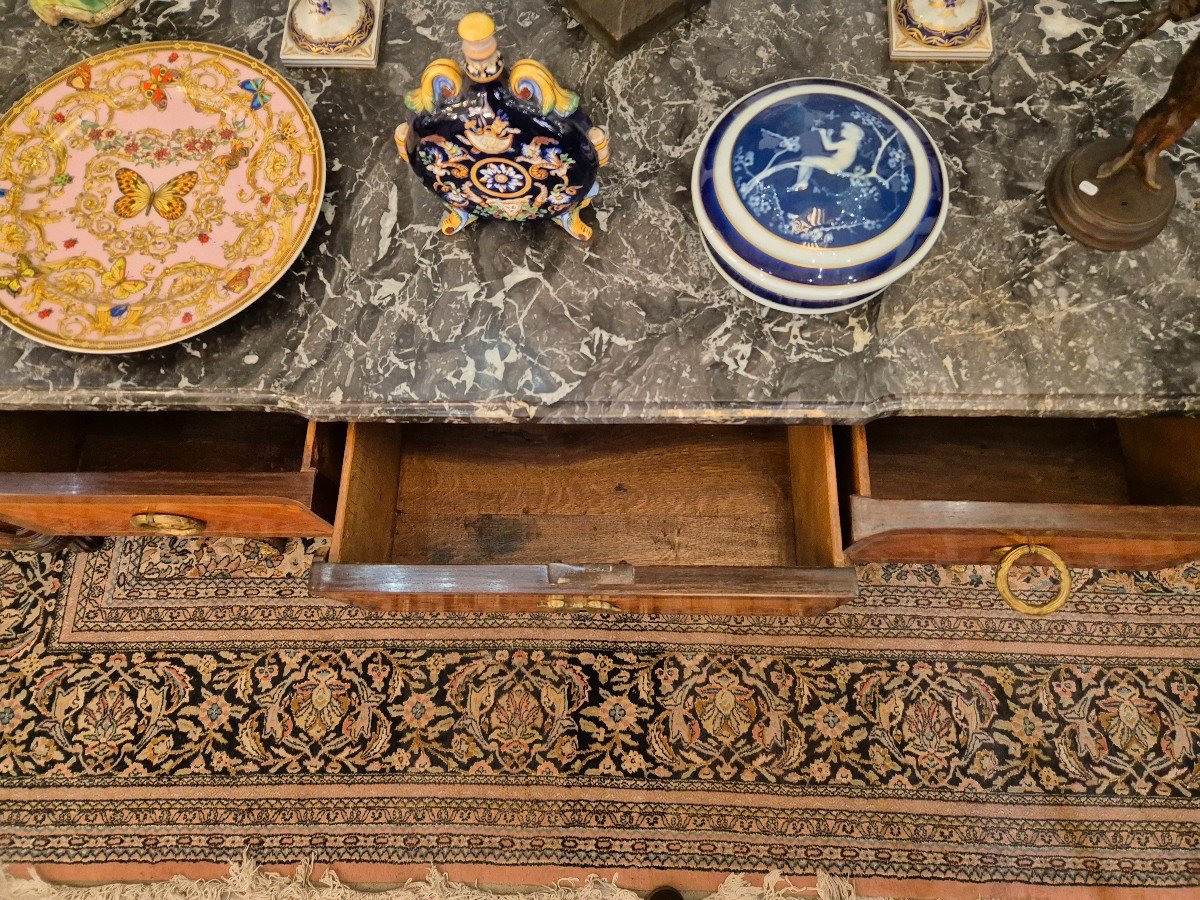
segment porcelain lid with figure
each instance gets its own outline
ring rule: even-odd
[[[948,203],[944,162],[926,131],[908,112],[877,92],[849,83],[824,79],[797,79],[769,86],[740,99],[717,120],[700,147],[693,174],[693,201],[708,249],[719,269],[739,290],[768,305],[796,312],[830,312],[860,304],[913,268],[933,246],[944,222]]]

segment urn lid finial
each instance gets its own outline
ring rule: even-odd
[[[503,67],[502,59],[497,49],[494,20],[486,13],[474,12],[464,16],[459,22],[458,32],[462,42],[462,50],[466,63],[467,74],[475,81],[483,83],[495,80],[499,75]]]
[[[468,42],[479,42],[493,37],[495,32],[495,24],[493,19],[485,13],[479,12],[474,12],[466,15],[459,21],[458,32],[461,39]]]

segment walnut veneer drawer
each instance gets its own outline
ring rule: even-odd
[[[318,536],[332,534],[332,514],[346,426],[320,425],[287,415],[195,412],[131,413],[72,413],[0,412],[0,518],[9,533],[19,530],[51,535],[103,536],[148,533],[257,537]]]
[[[848,498],[851,541],[845,553],[853,561],[988,563],[1017,545],[1041,545],[1058,553],[1069,566],[1152,569],[1200,558],[1200,420],[1178,419],[1123,420],[894,418],[851,429],[841,474]]]
[[[854,572],[833,567],[830,504],[836,502],[831,437],[826,427],[570,426],[493,427],[450,425],[353,424],[349,429],[330,562],[313,568],[313,593],[385,609],[707,613],[738,615],[805,615],[825,611],[855,596]]]

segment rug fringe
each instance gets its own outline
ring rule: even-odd
[[[318,880],[312,880],[312,862],[298,866],[293,876],[262,871],[255,863],[245,860],[231,864],[229,874],[221,880],[191,880],[178,875],[167,882],[78,886],[51,884],[36,876],[18,879],[0,865],[0,900],[495,900],[514,896],[454,882],[431,866],[426,880],[383,891],[359,891],[344,884],[331,869]],[[819,871],[815,888],[797,888],[777,870],[764,876],[762,886],[754,886],[742,875],[731,875],[707,900],[798,900],[802,897],[814,897],[818,900],[861,900],[850,882]],[[520,900],[640,900],[638,893],[618,887],[615,878],[611,880],[592,875],[581,884],[570,878],[549,887],[520,892]]]

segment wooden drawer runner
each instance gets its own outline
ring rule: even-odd
[[[833,568],[833,527],[827,518],[834,490],[831,434],[823,425],[790,428],[670,426],[534,426],[512,427],[358,424],[350,427],[330,563],[313,568],[313,593],[387,610],[454,609],[529,611],[717,613],[733,615],[810,615],[833,608],[856,594],[853,571]],[[818,448],[817,464],[809,465],[808,450]]]

